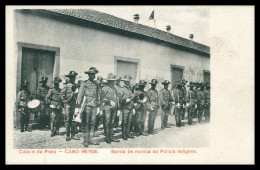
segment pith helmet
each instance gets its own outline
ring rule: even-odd
[[[65,76],[68,77],[77,76],[79,74],[74,71],[70,71],[68,75]]]
[[[44,76],[40,79],[42,80],[38,82],[40,83],[47,82],[48,81],[48,77],[47,76]]]
[[[90,67],[90,69],[89,70],[84,72],[86,74],[96,74],[100,72],[94,67]]]

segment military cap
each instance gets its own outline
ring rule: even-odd
[[[120,80],[124,81],[131,81],[132,77],[128,75],[126,75],[123,77],[124,78]]]
[[[142,80],[139,81],[139,86],[144,85],[148,84],[147,83],[146,81]]]
[[[94,67],[90,67],[90,69],[89,70],[84,72],[86,74],[96,74],[100,72]]]
[[[63,81],[58,77],[55,77],[53,81],[51,82],[54,83],[59,83]]]
[[[150,83],[148,84],[157,84],[159,82],[155,79],[152,79]]]
[[[70,71],[68,75],[64,75],[67,77],[77,76],[79,74],[74,71]]]
[[[40,83],[47,82],[48,78],[47,76],[43,76],[41,79],[42,80],[38,82]]]
[[[117,80],[117,76],[115,74],[111,73],[109,73],[107,78],[105,79],[108,80]]]
[[[171,83],[167,80],[165,80],[160,84],[164,84],[162,85],[166,84],[170,84]]]
[[[26,80],[23,80],[21,84],[22,85],[28,85],[30,83]]]
[[[63,84],[68,84],[70,81],[71,80],[67,78]]]

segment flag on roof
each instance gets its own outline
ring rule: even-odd
[[[150,19],[154,19],[154,10],[153,10],[149,18]]]

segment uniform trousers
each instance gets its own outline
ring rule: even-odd
[[[75,136],[76,128],[76,122],[73,121],[73,117],[75,109],[75,106],[74,106],[67,104],[65,106],[65,120],[66,136],[69,137],[73,137]]]
[[[123,109],[122,116],[122,137],[125,138],[129,136],[130,132],[130,126],[132,119],[133,110],[131,109]]]
[[[167,107],[161,107],[161,127],[166,127],[168,122],[168,118],[170,111],[170,107],[169,106]]]
[[[84,143],[88,144],[88,143],[92,141],[92,138],[94,134],[95,125],[96,117],[97,107],[95,106],[88,106],[88,104],[85,108],[83,114],[85,115],[82,115],[82,120],[84,128]]]
[[[54,135],[55,135],[58,130],[59,130],[60,126],[60,120],[62,112],[62,109],[52,108],[51,117],[51,134]]]
[[[115,120],[116,114],[116,109],[111,107],[112,106],[106,106],[104,107],[103,120],[104,132],[106,139],[112,139],[113,133],[114,135],[113,131],[113,128]]]

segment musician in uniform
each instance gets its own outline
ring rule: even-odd
[[[85,115],[82,115],[84,126],[84,147],[88,147],[89,143],[91,145],[99,145],[99,143],[94,141],[93,140],[92,138],[94,134],[95,122],[97,112],[97,108],[100,102],[98,99],[99,92],[98,89],[98,85],[96,81],[94,81],[95,77],[95,75],[100,72],[94,67],[91,67],[87,72],[86,70],[85,74],[88,74],[88,80],[84,81],[81,85],[78,94],[76,103],[75,116],[76,116],[83,113]]]
[[[131,88],[130,82],[132,78],[131,76],[127,75],[125,75],[122,80],[123,82],[124,80],[124,86],[121,90],[122,95],[123,94],[121,99],[122,113],[122,136],[123,140],[127,140],[129,138],[135,138],[132,136],[130,136],[130,125],[132,120],[133,110],[133,103],[134,95]]]
[[[186,96],[187,105],[186,106],[188,114],[188,125],[191,125],[193,120],[193,117],[195,109],[195,105],[197,101],[195,100],[197,100],[194,92],[193,89],[195,85],[194,86],[193,82],[189,82],[191,83],[187,86],[189,87],[190,87],[190,88],[187,93]]]
[[[180,82],[178,83],[177,84],[177,89],[174,94],[173,98],[176,105],[175,110],[175,116],[176,126],[178,127],[182,126],[181,125],[183,106],[184,100],[184,96],[182,88],[182,83]]]
[[[27,106],[27,104],[32,98],[31,93],[28,89],[28,86],[29,82],[27,80],[23,80],[21,84],[21,89],[18,93],[16,103],[16,105],[18,109],[20,116],[20,132],[28,131],[29,118],[30,114],[29,110]]]
[[[206,83],[205,84],[206,89],[203,91],[205,95],[205,119],[206,121],[210,121],[210,85],[208,82]]]
[[[182,89],[181,87],[184,98],[182,110],[182,115],[181,113],[182,117],[181,115],[182,118],[180,119],[184,120],[185,118],[185,114],[187,111],[186,106],[186,102],[185,97],[187,92],[186,88],[186,84],[188,81],[184,79],[182,79],[181,83],[182,81],[181,85],[182,83]]]
[[[137,133],[136,126],[136,116],[135,112],[136,114],[135,106],[133,106],[133,113],[131,122],[130,127],[130,132],[134,132]],[[132,85],[132,89],[131,87],[132,92],[134,95],[134,97],[137,90],[138,92],[139,84],[137,83],[134,85]],[[135,101],[135,97],[133,101],[134,102]]]
[[[198,90],[200,86],[200,83],[196,82],[192,83],[194,84],[193,91],[195,93],[195,97],[197,100],[197,94],[199,90]],[[196,102],[194,110],[194,115],[193,116],[194,118],[198,118],[198,107]]]
[[[116,128],[120,127],[120,115],[122,112],[122,110],[121,103],[120,103],[122,95],[121,92],[122,87],[120,85],[121,78],[122,77],[118,76],[116,81],[115,82],[115,87],[117,91],[117,112],[114,123],[114,127]]]
[[[113,127],[116,115],[117,103],[117,92],[115,86],[114,87],[115,81],[117,79],[116,75],[112,73],[109,73],[107,78],[108,84],[108,85],[102,88],[100,96],[101,100],[102,105],[103,103],[104,113],[104,119],[103,123],[104,129],[104,133],[106,138],[106,142],[108,143],[115,142],[119,142],[119,140],[114,139],[113,136]]]
[[[160,91],[159,96],[159,105],[161,108],[161,127],[162,129],[166,128],[170,128],[171,127],[167,125],[168,121],[168,116],[170,112],[170,102],[172,102],[173,101],[169,90],[168,91],[168,87],[170,83],[168,80],[166,80],[160,84],[163,84],[164,86],[164,88]]]
[[[203,91],[204,91],[204,84],[202,83],[199,84],[200,88],[199,86],[197,94],[197,99],[198,115],[198,123],[200,123],[202,119],[202,115],[205,107],[205,95]]]
[[[46,96],[50,88],[51,87],[47,86],[48,77],[44,76],[43,76],[40,82],[38,82],[42,84],[38,87],[37,92],[37,99],[41,100],[40,101],[40,125],[42,128],[49,127],[50,125],[50,121],[49,117],[50,119],[49,111],[50,109],[48,105],[46,104],[45,99]]]
[[[147,83],[146,81],[142,80],[140,80],[139,83],[138,91],[135,91],[134,97],[135,115],[136,126],[135,127],[137,132],[137,136],[143,135],[146,136],[148,135],[145,133],[144,132],[144,125],[146,117],[147,111],[147,107],[146,105],[148,98],[145,91],[144,90],[145,86]],[[143,96],[144,101],[140,101],[143,100],[138,97]]]
[[[156,79],[152,79],[150,83],[148,84],[151,84],[151,88],[148,90],[147,91],[147,95],[149,99],[151,106],[153,109],[149,111],[148,124],[148,133],[151,134],[156,134],[156,132],[154,130],[155,118],[156,120],[157,113],[159,106],[159,95],[157,89],[156,91],[156,86],[158,82]]]
[[[95,125],[94,136],[92,137],[99,137],[98,133],[97,135],[96,133],[100,124],[101,116],[101,109],[102,111],[101,106],[102,108],[101,103],[99,103],[97,108],[97,112]],[[99,97],[98,101],[99,99],[100,101],[100,94],[102,89],[102,85],[103,77],[99,76],[98,76],[96,81],[98,85],[99,94],[98,99]]]
[[[79,74],[74,71],[70,71],[68,75],[65,76],[68,77],[69,81],[64,87],[61,92],[62,101],[64,105],[65,109],[65,119],[66,137],[66,141],[70,141],[70,139],[78,140],[80,139],[75,136],[76,127],[76,123],[77,122],[73,121],[73,117],[75,109],[77,96],[77,85],[75,82],[76,76]]]
[[[49,90],[47,95],[46,96],[45,100],[48,105],[49,103],[52,111],[51,114],[51,137],[52,137],[59,134],[60,120],[60,118],[62,113],[62,109],[63,105],[61,95],[61,90],[59,86],[59,83],[63,81],[58,77],[56,77],[55,76],[54,81],[51,82],[54,83],[54,87]]]
[[[76,122],[76,129],[75,134],[78,134],[78,132],[84,132],[84,127],[82,122]],[[81,85],[83,82],[83,80],[78,80],[77,85],[77,90],[78,92]],[[82,120],[84,120],[83,117]],[[77,94],[78,96],[78,93]],[[76,98],[77,100],[77,97]]]

